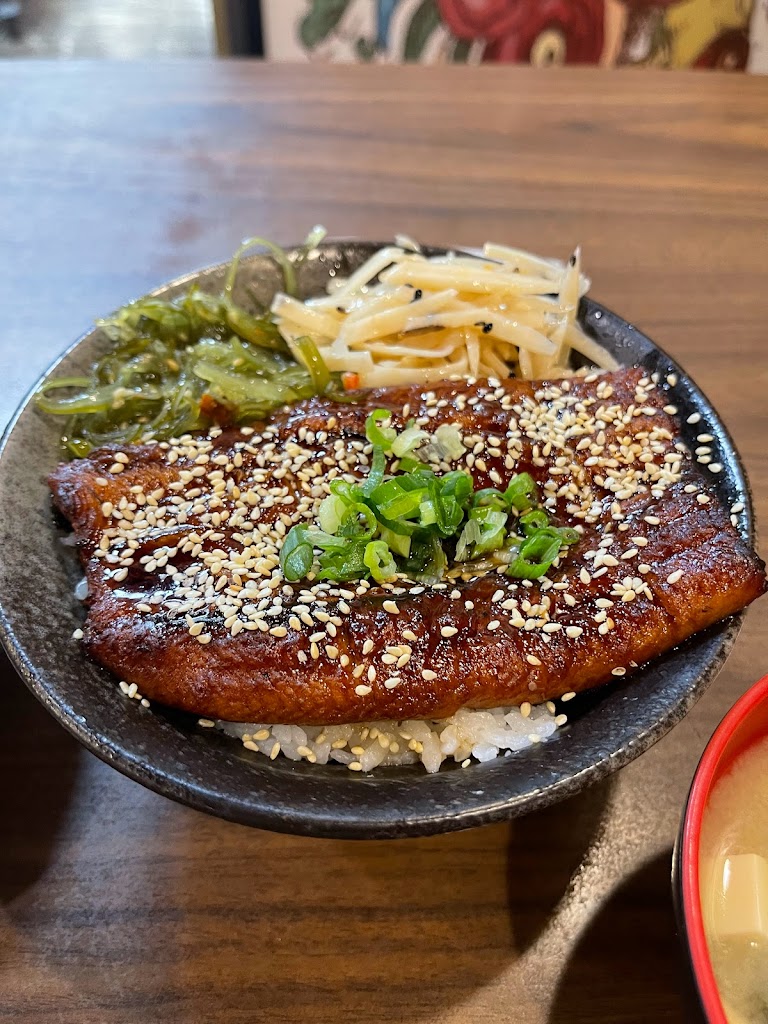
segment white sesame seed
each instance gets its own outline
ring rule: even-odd
[[[716,474],[722,472],[723,468],[722,464],[718,463],[712,463],[707,467],[711,473]]]
[[[567,702],[571,700],[576,697],[576,693],[574,691],[570,691],[562,695],[561,699],[563,702]]]
[[[542,664],[539,658],[531,654],[526,655],[526,660],[530,665],[535,666],[539,666]]]
[[[399,614],[399,609],[395,601],[391,600],[385,600],[382,605],[382,608],[389,613],[394,615]]]
[[[84,637],[84,633],[82,629],[78,628],[73,631],[72,635],[72,639],[76,640],[80,640]]]
[[[125,467],[122,463],[116,462],[109,467],[109,472],[114,475],[120,474],[124,471]]]
[[[448,638],[453,636],[458,633],[458,628],[451,626],[442,626],[441,629],[441,637]]]
[[[582,635],[584,629],[581,627],[571,625],[566,627],[566,636],[571,639],[575,639]]]
[[[698,413],[692,413],[687,419],[687,424],[694,424],[698,423],[701,419],[701,415]]]
[[[347,766],[349,770],[354,771],[362,771],[362,764],[358,761],[353,761]]]
[[[198,643],[205,645],[211,642],[212,637],[210,633],[202,633],[196,636]]]
[[[360,684],[355,687],[355,693],[359,696],[366,696],[372,692],[372,687],[364,684]]]
[[[488,623],[487,629],[490,631],[494,631],[498,629],[500,625],[500,620],[493,620]]]
[[[421,674],[424,679],[428,681],[432,681],[437,679],[437,673],[429,669],[423,669]]]
[[[667,577],[667,583],[671,585],[675,584],[682,578],[683,574],[683,570],[676,570]]]

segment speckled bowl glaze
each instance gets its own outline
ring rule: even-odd
[[[45,479],[59,459],[59,423],[38,413],[31,399],[34,387],[5,432],[0,451],[0,634],[7,653],[26,684],[49,711],[92,752],[133,779],[166,796],[221,817],[252,826],[321,837],[398,838],[458,830],[516,816],[567,797],[631,761],[680,721],[719,671],[739,632],[741,617],[728,619],[647,666],[634,679],[579,696],[568,705],[569,724],[544,744],[465,769],[450,767],[428,776],[421,765],[378,770],[365,776],[338,766],[314,766],[279,758],[273,763],[223,735],[197,727],[196,718],[153,705],[149,710],[121,695],[113,676],[88,660],[71,636],[85,615],[72,590],[81,574],[74,550],[62,544],[64,533],[55,520]],[[744,502],[739,528],[749,542],[753,533],[751,502],[743,467],[725,428],[709,401],[673,360],[634,327],[591,300],[583,300],[580,313],[584,328],[624,365],[640,364],[650,372],[679,375],[674,397],[684,421],[695,411],[701,415],[700,425],[687,427],[689,443],[706,426],[724,471],[714,480],[725,503]],[[379,247],[379,243],[331,242],[321,245],[299,269],[299,283],[305,295],[321,292],[330,275],[348,275]],[[280,275],[270,258],[257,255],[243,261],[237,288],[237,299],[247,305],[251,294],[266,302],[280,285]],[[77,341],[45,376],[82,374],[109,343],[98,329]],[[220,287],[227,265],[220,265],[172,282],[154,293],[165,298],[180,294],[194,280],[207,287]]]

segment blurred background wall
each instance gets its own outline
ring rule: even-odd
[[[216,53],[213,6],[211,0],[12,0],[0,0],[0,56],[85,58],[106,57],[125,59],[160,57],[206,56]]]

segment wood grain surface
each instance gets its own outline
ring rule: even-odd
[[[0,416],[5,420],[38,373],[97,316],[169,277],[228,255],[242,235],[258,232],[290,243],[319,221],[335,234],[385,239],[402,230],[429,242],[473,245],[490,238],[560,255],[581,242],[596,297],[645,329],[688,368],[722,412],[747,462],[760,519],[768,515],[765,396],[768,385],[768,80],[740,76],[528,69],[279,67],[206,61],[161,65],[8,62],[0,67]],[[704,744],[726,709],[768,666],[766,608],[757,604],[720,678],[681,726],[617,776],[569,802],[507,825],[425,840],[359,843],[305,840],[247,830],[175,805],[127,780],[82,750],[31,698],[5,662],[0,672],[0,1021],[95,1024],[387,1021],[432,1024],[636,1024],[689,1021],[668,883],[671,851],[688,785]]]

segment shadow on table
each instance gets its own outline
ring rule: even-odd
[[[78,744],[44,709],[25,687],[4,655],[0,653],[0,815],[2,838],[0,844],[0,905],[9,903],[21,894],[43,874],[49,861],[57,832],[67,812],[82,752]]]
[[[188,819],[195,838],[177,839],[181,847],[193,842],[197,853],[167,890],[165,900],[173,909],[172,958],[164,970],[164,983],[182,995],[184,1019],[221,1024],[239,1023],[242,1007],[268,1007],[270,1019],[281,1024],[304,1019],[331,1020],[335,1013],[361,1024],[461,1018],[461,1008],[505,974],[548,921],[597,833],[612,784],[608,782],[555,807],[517,821],[454,834],[414,840],[358,842],[310,840],[245,830],[222,837],[231,827]],[[158,946],[164,950],[166,940],[157,933]]]
[[[684,981],[679,943],[676,935],[670,884],[671,849],[645,865],[616,890],[581,937],[563,972],[547,1024],[638,1024],[691,1021],[684,1002]],[[589,1003],[585,1003],[585,993],[590,993]],[[575,1008],[589,1006],[580,1013]]]
[[[566,800],[513,821],[509,853],[509,906],[518,954],[531,946],[550,922],[555,909],[568,890],[571,880],[591,846],[599,836],[604,815],[615,782],[613,776]]]

